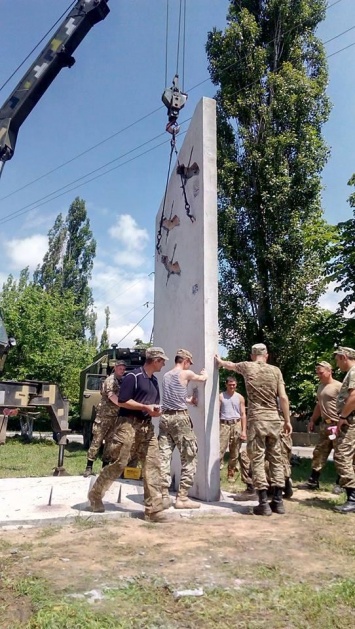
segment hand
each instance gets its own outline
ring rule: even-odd
[[[291,435],[292,433],[292,425],[290,421],[291,420],[285,420],[284,423],[284,431],[287,435]]]
[[[309,431],[307,432],[313,432],[314,430],[314,421],[312,420],[310,420],[308,426],[307,430]]]
[[[3,413],[4,416],[7,417],[17,416],[19,411],[19,409],[12,409],[4,408]]]
[[[206,376],[207,379],[207,373],[205,368],[203,368],[202,370],[201,368],[200,375],[202,375]]]
[[[337,433],[335,434],[339,434],[341,431],[343,425],[349,426],[350,425],[347,419],[339,418],[339,420],[337,426]]]
[[[219,355],[217,354],[215,354],[215,359],[216,367],[219,369],[222,365],[222,361]]]
[[[145,405],[144,410],[146,412],[152,417],[157,417],[161,415],[161,409],[159,406],[151,404],[152,405]]]
[[[198,402],[197,398],[192,395],[186,398],[186,403],[196,406],[197,406]]]
[[[247,440],[247,436],[246,433],[241,433],[240,435],[240,439],[243,441],[246,441]]]

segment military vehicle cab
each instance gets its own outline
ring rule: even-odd
[[[104,350],[95,356],[94,361],[80,372],[80,394],[79,398],[80,406],[80,416],[82,421],[83,441],[85,449],[89,448],[92,435],[92,427],[96,412],[96,408],[101,398],[101,386],[106,377],[112,373],[116,360],[123,360],[126,365],[126,372],[131,371],[143,365],[145,361],[145,348],[118,348],[117,344],[112,344],[110,348]]]

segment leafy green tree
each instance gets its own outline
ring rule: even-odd
[[[350,219],[337,225],[338,231],[338,241],[334,249],[334,258],[329,266],[331,274],[331,279],[337,283],[334,291],[338,292],[342,291],[346,295],[340,300],[339,307],[340,312],[343,313],[349,308],[351,314],[355,314],[355,193],[352,193],[349,198],[350,205],[353,209],[353,218]],[[355,173],[349,181],[347,185],[355,186]]]
[[[220,284],[220,322],[222,342],[230,351],[231,360],[247,358],[254,342],[267,342],[271,352],[271,360],[282,368],[288,380],[295,374],[306,331],[308,314],[316,305],[326,286],[324,267],[329,258],[334,229],[324,222],[321,207],[321,172],[329,153],[321,135],[321,129],[328,116],[330,107],[325,93],[328,79],[323,45],[314,35],[319,23],[325,16],[326,0],[232,0],[230,4],[225,32],[215,30],[208,35],[207,50],[212,81],[219,86],[217,97],[218,121],[218,185]]]
[[[96,317],[92,310],[93,300],[92,293],[89,283],[91,277],[96,250],[96,242],[93,236],[86,210],[85,201],[77,197],[70,206],[66,219],[64,220],[61,214],[57,217],[53,227],[48,233],[48,250],[44,258],[43,263],[36,271],[34,275],[34,282],[40,285],[47,291],[55,291],[62,295],[69,291],[74,297],[78,309],[77,316],[81,322],[81,334],[83,338],[88,330],[93,345],[96,341],[95,330]]]
[[[83,366],[90,363],[95,352],[88,341],[81,337],[81,322],[78,316],[79,308],[72,293],[68,290],[63,296],[56,291],[44,291],[39,285],[29,281],[28,269],[25,269],[17,282],[11,275],[7,280],[0,295],[0,307],[4,314],[5,325],[10,335],[16,338],[16,346],[10,350],[5,367],[6,377],[18,380],[29,379],[43,380],[57,383],[72,403],[77,403],[79,392],[79,374]]]

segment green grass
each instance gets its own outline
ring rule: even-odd
[[[13,437],[7,439],[5,445],[0,447],[0,478],[51,476],[58,462],[58,454],[59,448],[53,441],[42,439],[33,439],[30,443],[25,443],[19,438]],[[86,466],[86,452],[79,443],[70,443],[65,447],[64,462],[64,466],[67,472],[71,475],[78,475],[82,474]],[[100,467],[100,463],[96,464]]]
[[[103,599],[92,606],[83,598],[78,600],[54,595],[44,581],[31,577],[15,581],[5,580],[5,588],[10,599],[27,601],[29,617],[23,622],[13,623],[12,629],[113,629],[200,629],[223,629],[227,628],[254,629],[306,629],[310,628],[339,629],[353,626],[355,606],[355,580],[349,579],[328,580],[315,587],[305,583],[285,582],[280,585],[274,582],[272,572],[263,576],[262,582],[257,578],[238,589],[228,588],[204,589],[204,596],[175,598],[173,586],[146,578],[129,579],[118,588],[103,590]]]

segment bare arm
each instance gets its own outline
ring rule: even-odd
[[[284,430],[286,434],[292,434],[292,427],[290,419],[289,406],[289,402],[288,397],[286,393],[283,381],[278,382],[278,391],[277,389],[281,409],[284,419]]]
[[[246,438],[247,424],[246,415],[245,400],[243,396],[239,394],[240,400],[241,423],[241,439],[245,440]]]
[[[186,382],[195,381],[200,382],[204,382],[208,379],[208,375],[205,368],[203,368],[200,373],[201,374],[197,374],[191,370],[187,370],[183,371],[181,375]]]
[[[222,367],[228,370],[232,371],[236,371],[235,366],[237,365],[236,364],[230,361],[226,361],[222,360],[216,353],[215,358],[215,362],[218,369]]]
[[[111,402],[118,407],[122,406],[124,405],[119,404],[118,397],[115,393],[111,392],[107,394],[110,401]]]
[[[315,422],[321,415],[320,407],[318,401],[314,408],[308,427],[308,431],[313,432],[314,428],[314,424]]]

